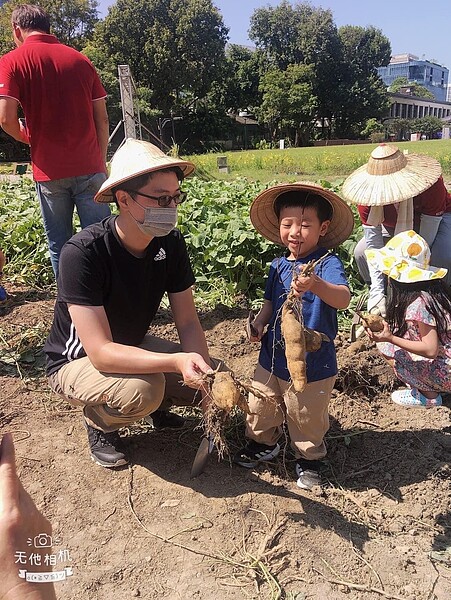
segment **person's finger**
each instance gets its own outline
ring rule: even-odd
[[[19,497],[20,483],[17,476],[15,460],[15,453],[13,439],[11,433],[7,433],[3,436],[0,448],[0,510],[9,509],[11,505],[16,505]]]

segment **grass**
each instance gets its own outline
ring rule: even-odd
[[[243,176],[252,181],[260,181],[264,183],[272,181],[292,181],[310,179],[326,179],[332,182],[346,177],[353,171],[367,161],[371,152],[378,144],[355,144],[357,145],[294,148],[282,150],[254,150],[194,155],[186,157],[196,165],[199,173],[204,178],[210,178],[229,181],[238,176]],[[401,142],[395,144],[402,150],[429,155],[437,159],[441,164],[445,176],[451,176],[451,140],[430,140],[415,142]],[[226,156],[229,169],[229,173],[223,173],[219,172],[216,159],[220,156]]]

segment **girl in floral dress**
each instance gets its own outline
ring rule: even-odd
[[[410,387],[392,392],[392,400],[398,404],[410,407],[427,407],[442,405],[442,393],[451,393],[451,292],[442,279],[448,274],[446,269],[429,266],[430,250],[424,239],[413,231],[406,231],[392,238],[382,250],[366,250],[367,260],[388,276],[388,293],[387,316],[383,331],[377,333],[367,330],[368,334],[377,344],[379,351],[390,361],[398,378]]]

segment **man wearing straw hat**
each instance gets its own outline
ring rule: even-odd
[[[357,205],[364,232],[364,236],[357,245],[354,253],[361,277],[370,285],[368,304],[368,310],[385,316],[385,280],[383,274],[373,265],[368,265],[365,255],[365,248],[380,249],[392,236],[404,231],[414,229],[426,240],[431,249],[431,265],[451,269],[451,195],[447,192],[441,174],[441,166],[437,160],[424,155],[402,153],[396,146],[382,144],[372,151],[369,162],[353,172],[344,182],[342,192],[344,197]]]
[[[151,414],[155,427],[179,426],[164,409],[173,401],[181,405],[192,404],[197,390],[202,388],[202,375],[212,372],[205,337],[196,312],[192,292],[194,278],[183,237],[176,228],[178,206],[186,197],[179,184],[195,170],[193,163],[168,156],[148,142],[128,138],[112,159],[110,175],[94,198],[101,203],[117,202],[119,213],[83,230],[71,238],[61,253],[60,273],[53,325],[46,343],[47,371],[52,389],[76,406],[82,406],[92,460],[104,467],[117,467],[127,463],[117,430]],[[180,345],[148,335],[147,330],[166,292],[180,340]]]

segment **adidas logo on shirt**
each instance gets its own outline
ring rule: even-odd
[[[154,258],[154,261],[158,261],[165,260],[166,258],[166,253],[164,249],[162,248],[160,248],[160,249]]]

